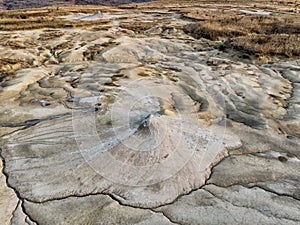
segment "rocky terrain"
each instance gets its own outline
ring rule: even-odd
[[[299,38],[297,30],[291,29],[274,34],[279,46],[286,46],[279,51],[274,51],[263,43],[245,48],[237,47],[240,39],[250,37],[245,30],[231,36],[231,46],[223,37],[224,33],[216,32],[203,17],[218,14],[239,16],[251,20],[273,21],[280,13],[293,27],[297,27],[297,5],[288,3],[265,5],[258,0],[254,5],[237,2],[218,3],[164,1],[122,6],[118,8],[94,6],[70,6],[63,9],[47,8],[1,13],[0,50],[0,146],[1,150],[0,201],[0,224],[122,224],[126,225],[179,224],[186,225],[239,224],[300,224],[300,61],[296,46],[290,52],[290,42],[282,42],[284,36]],[[251,17],[253,13],[271,12],[263,17]],[[204,38],[201,29],[212,36]],[[94,14],[98,9],[102,15]],[[272,34],[264,32],[264,36]]]

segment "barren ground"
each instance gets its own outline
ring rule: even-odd
[[[110,7],[98,6],[63,6],[0,12],[0,146],[1,150],[0,201],[0,224],[144,224],[200,224],[300,224],[300,194],[300,113],[299,6],[297,1],[274,1],[270,3],[263,1],[176,1],[172,0]],[[98,9],[103,15],[93,15]]]

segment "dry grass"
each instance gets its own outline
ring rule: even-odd
[[[18,10],[8,11],[4,11],[0,13],[0,31],[25,30],[31,29],[52,28],[68,28],[83,27],[102,26],[107,25],[111,21],[102,19],[94,21],[91,21],[65,20],[58,17],[63,16],[73,13],[86,13],[93,14],[97,10],[109,10],[104,7],[92,7],[72,6],[64,7],[50,7],[39,9],[31,9],[19,11]]]
[[[101,44],[96,44],[92,46],[89,46],[85,52],[83,52],[83,57],[84,55],[85,60],[95,60],[95,57],[100,54],[102,50],[109,46],[114,44],[116,45],[118,44],[113,41],[109,41]]]
[[[32,19],[33,18],[25,19],[10,19],[8,20],[4,19],[0,21],[0,31],[26,30],[34,29],[49,28],[69,28],[84,27],[99,26],[106,25],[111,22],[108,20],[86,21],[70,21],[46,16],[44,17],[39,17],[37,20],[36,18]]]
[[[212,17],[202,22],[191,24],[184,27],[184,31],[191,34],[197,38],[204,37],[211,40],[220,40],[225,38],[230,37],[244,36],[250,34],[264,34],[268,35],[279,34],[300,34],[300,18],[295,18],[289,15],[284,16],[280,17],[276,16],[261,16],[255,15],[251,16],[235,15],[229,15],[228,17],[223,19]]]
[[[275,0],[268,2],[261,0],[253,0],[249,1],[239,0],[210,1],[200,0],[180,0],[180,5],[178,0],[165,0],[161,1],[139,4],[125,5],[121,8],[134,8],[134,10],[149,10],[155,8],[162,9],[175,10],[181,12],[184,17],[199,21],[183,27],[185,32],[197,38],[206,38],[212,40],[227,40],[224,44],[225,48],[229,47],[251,53],[272,54],[290,56],[299,55],[299,51],[300,45],[299,41],[300,23],[299,5],[297,1],[283,0]],[[106,20],[90,21],[68,21],[58,17],[74,13],[85,13],[92,14],[97,10],[105,11],[118,10],[112,8],[100,6],[76,6],[66,5],[64,6],[55,6],[37,9],[28,9],[20,11],[15,10],[0,12],[0,31],[21,30],[47,28],[51,29],[39,38],[46,41],[60,35],[56,28],[61,28],[88,27],[96,31],[110,28],[110,21]],[[121,27],[140,33],[158,24],[163,22],[163,20],[157,20],[154,22],[121,23]],[[239,9],[264,9],[276,12],[274,15],[267,16],[253,15],[242,15]],[[22,48],[26,47],[16,41],[5,43],[12,48]]]
[[[120,24],[120,27],[126,29],[134,31],[136,33],[142,33],[147,30],[155,26],[160,23],[164,22],[166,20],[160,19],[157,20],[153,22],[142,22],[142,21],[130,23],[124,23]]]
[[[269,55],[299,56],[300,42],[299,43],[300,27],[300,0],[273,0],[269,1],[259,0],[226,0],[222,1],[216,0],[209,1],[205,0],[163,0],[140,4],[131,4],[122,6],[122,8],[137,10],[162,9],[172,10],[181,12],[182,16],[196,22],[183,27],[184,31],[196,38],[204,38],[212,40],[225,40],[223,48],[231,48],[248,53],[258,53],[262,55]],[[274,12],[272,16],[251,14],[243,15],[240,9],[249,10],[264,10]],[[139,26],[132,24],[133,28],[139,30],[143,30]]]
[[[46,30],[39,36],[38,40],[42,41],[46,41],[54,39],[60,37],[64,35],[64,32],[63,32],[59,30],[52,29],[48,29]]]
[[[259,53],[263,55],[279,55],[289,57],[300,56],[300,35],[294,35],[281,34],[277,35],[253,35],[238,37],[233,39],[229,39],[225,44],[229,47],[233,47],[235,49],[240,50],[252,54]]]
[[[4,81],[9,80],[10,78],[15,76],[15,70],[22,67],[27,66],[27,64],[25,61],[16,59],[5,58],[1,58],[0,61],[0,83]]]
[[[277,0],[276,10],[273,14],[269,15],[243,14],[239,9],[245,9],[245,5],[241,5],[233,10],[228,6],[215,10],[208,8],[198,9],[184,15],[200,21],[198,22],[189,24],[182,29],[187,33],[196,38],[206,38],[214,41],[219,40],[225,40],[223,47],[226,48],[230,47],[248,53],[258,53],[264,55],[282,55],[290,57],[295,56],[300,56],[300,16],[293,11],[295,10],[280,12],[280,4]],[[254,8],[246,5],[248,10],[254,10]],[[268,8],[265,4],[262,9]],[[274,10],[274,5],[271,6],[272,10]],[[288,4],[288,2],[284,2],[281,4]]]

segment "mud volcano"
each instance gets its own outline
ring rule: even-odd
[[[182,5],[168,1],[123,6],[118,8],[87,6],[71,6],[15,11],[1,14],[0,27],[8,30],[0,32],[0,70],[1,74],[0,99],[0,146],[1,150],[0,199],[0,224],[49,224],[157,225],[268,224],[299,224],[300,136],[299,128],[300,108],[300,63],[298,58],[258,57],[236,50],[241,40],[247,40],[248,36],[232,40],[230,49],[220,40],[213,41],[200,37],[196,31],[210,28],[209,23],[220,26],[225,20],[216,20],[210,15],[241,16],[241,20],[231,20],[237,25],[251,21],[254,29],[254,22],[260,20],[249,5],[241,7],[227,3],[207,3],[196,1],[183,1]],[[263,21],[275,21],[274,15],[292,19],[289,7],[269,6]],[[75,18],[89,18],[97,10],[103,11],[103,18],[82,21]],[[254,10],[264,10],[260,2]],[[47,13],[37,23],[35,17]],[[228,34],[232,34],[231,27],[227,24]],[[261,45],[271,51],[266,42]],[[17,22],[22,24],[22,30],[17,26]],[[276,40],[286,36],[276,35]],[[254,49],[264,49],[255,44]],[[244,27],[233,27],[243,31]],[[221,31],[214,35],[224,35]],[[289,36],[295,39],[297,34]],[[202,20],[207,21],[200,26]]]

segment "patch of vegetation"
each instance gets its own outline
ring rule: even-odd
[[[93,14],[97,10],[101,10],[104,8],[98,7],[82,7],[70,6],[68,7],[50,7],[38,9],[23,10],[21,11],[16,10],[8,11],[4,11],[0,13],[0,31],[25,30],[31,29],[52,28],[68,28],[83,27],[102,26],[107,25],[111,21],[102,19],[93,21],[65,20],[67,19],[58,18],[61,16],[65,16],[72,13],[86,13]]]
[[[121,28],[131,30],[135,32],[136,33],[141,33],[153,27],[159,23],[161,21],[156,21],[154,22],[142,22],[126,23],[122,23],[120,26]]]
[[[36,19],[23,19],[5,20],[1,20],[0,23],[0,31],[27,30],[33,29],[50,28],[69,28],[84,27],[88,27],[98,25],[104,25],[109,23],[110,21],[106,20],[88,21],[69,21],[57,18],[49,17],[45,16],[47,17],[43,17]]]
[[[263,55],[281,55],[289,57],[300,56],[300,16],[293,13],[277,13],[279,12],[262,15],[255,14],[256,10],[250,8],[248,11],[252,10],[253,14],[246,14],[238,10],[220,10],[210,11],[206,9],[201,12],[193,12],[194,18],[201,21],[186,25],[183,29],[185,33],[189,34],[195,38],[205,38],[213,41],[220,40],[225,41],[221,48],[233,48],[250,54],[257,53]],[[188,15],[191,17],[192,14]]]
[[[146,77],[150,75],[149,74],[143,71],[144,72],[140,72],[139,71],[138,76]]]
[[[18,68],[23,67],[28,65],[25,61],[16,59],[5,58],[1,58],[0,61],[0,83],[1,83],[10,79],[10,78],[15,76],[15,70]]]
[[[240,50],[252,54],[259,53],[263,55],[279,55],[289,57],[300,56],[300,35],[276,34],[278,35],[253,35],[243,36],[231,39],[229,39],[224,45],[227,47],[231,47],[237,50]]]

